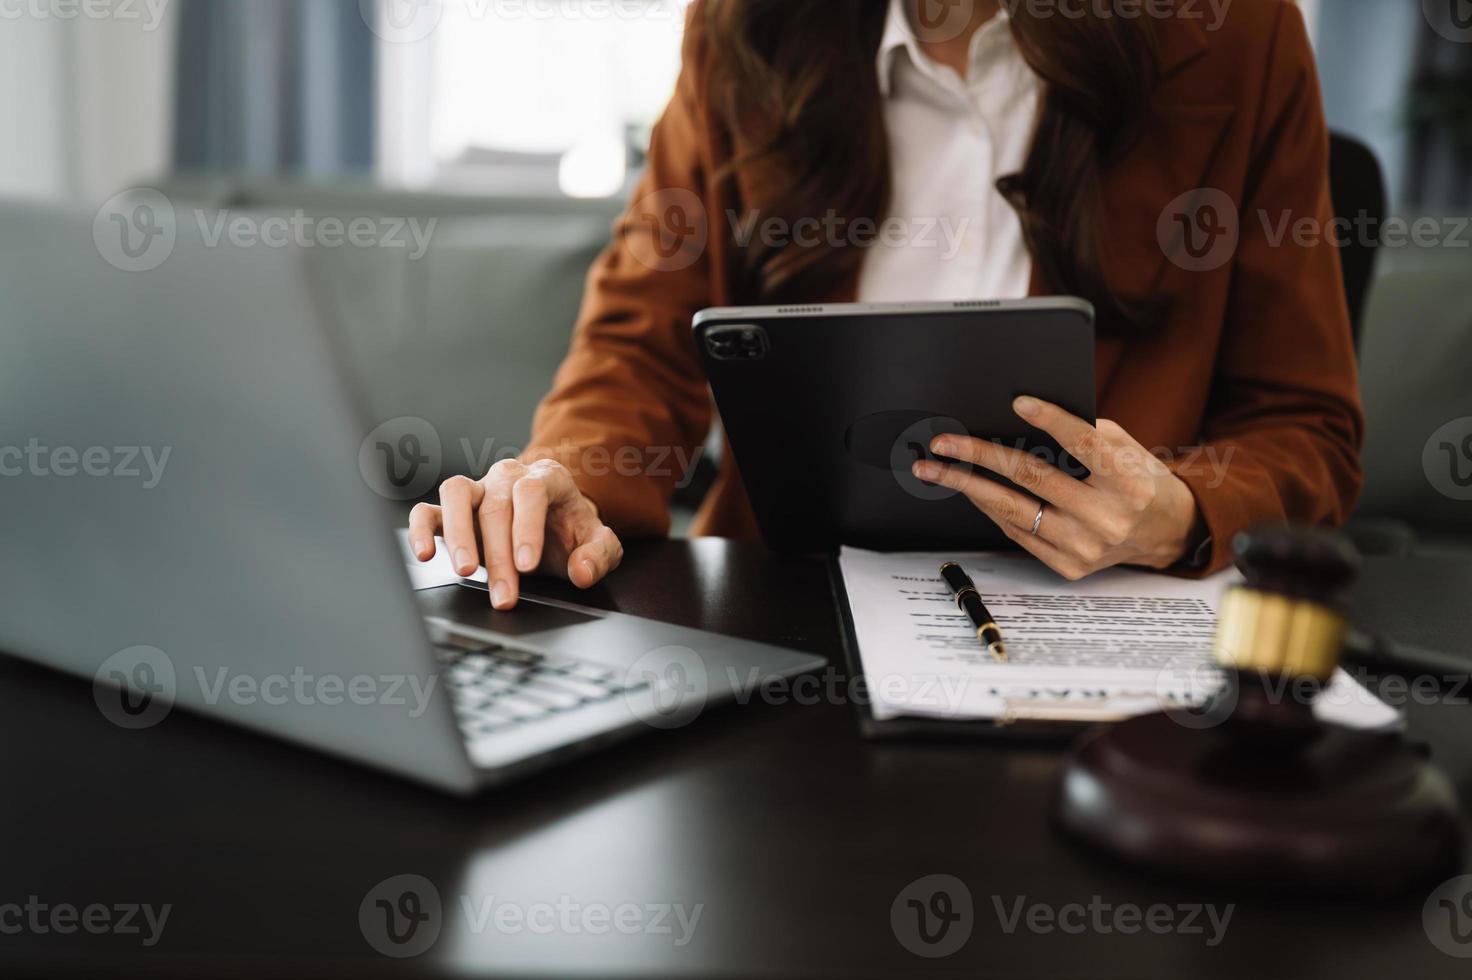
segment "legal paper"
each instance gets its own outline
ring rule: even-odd
[[[1168,708],[1200,705],[1223,684],[1223,675],[1212,663],[1211,650],[1221,596],[1240,576],[1232,570],[1204,580],[1185,580],[1147,572],[1113,568],[1072,584],[1030,556],[1017,554],[885,554],[844,548],[839,562],[875,718],[885,719],[904,715],[956,719],[1111,720]],[[1399,715],[1340,669],[1314,704],[1321,719],[1360,728],[1381,728],[1398,724]],[[973,626],[957,607],[938,570],[945,561],[956,561],[967,571],[1004,635],[1010,661],[998,664],[979,644]]]

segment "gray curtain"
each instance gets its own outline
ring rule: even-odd
[[[1394,209],[1401,206],[1406,179],[1406,132],[1403,112],[1405,96],[1413,71],[1417,37],[1427,27],[1419,2],[1388,3],[1383,0],[1321,0],[1316,49],[1327,117],[1331,128],[1353,135],[1371,145],[1384,169]]]
[[[276,174],[330,175],[370,170],[374,161],[375,41],[355,0],[182,0],[178,39],[175,108],[174,164],[177,171]]]

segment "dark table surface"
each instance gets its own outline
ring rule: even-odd
[[[180,712],[150,730],[121,731],[96,711],[88,684],[0,657],[0,975],[376,975],[861,976],[934,974],[1011,977],[1467,976],[1472,962],[1439,951],[1422,922],[1426,893],[1376,903],[1247,895],[1155,878],[1078,851],[1051,831],[1047,812],[1062,749],[1052,744],[865,743],[843,698],[726,707],[674,732],[655,732],[501,790],[463,801]],[[544,593],[825,654],[843,670],[826,566],[721,541],[639,545],[608,585],[582,597],[548,586]],[[1360,620],[1426,645],[1464,649],[1472,620],[1472,563],[1444,558],[1371,560],[1356,608]],[[380,881],[406,873],[431,881],[442,902],[439,939],[417,958],[389,959],[372,949],[359,923],[359,904]],[[30,900],[51,904],[170,907],[157,943],[146,948],[147,924],[136,934],[5,930],[5,904]],[[919,878],[952,875],[970,896],[972,917],[953,926],[966,943],[946,958],[919,957],[902,894]],[[1410,734],[1427,742],[1466,800],[1472,792],[1472,705],[1411,704]],[[580,916],[630,904],[629,935]],[[495,913],[508,905],[540,919],[495,926]]]

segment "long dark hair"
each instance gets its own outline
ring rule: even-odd
[[[699,27],[705,31],[714,106],[734,135],[739,148],[728,175],[738,167],[765,168],[780,178],[770,181],[774,196],[763,208],[791,220],[834,213],[848,220],[881,220],[889,203],[890,170],[875,62],[890,0],[705,0]],[[1052,291],[1083,296],[1094,304],[1104,333],[1148,329],[1156,315],[1154,303],[1116,294],[1104,277],[1100,246],[1104,230],[1101,201],[1102,171],[1139,127],[1158,73],[1156,48],[1149,18],[1068,17],[1029,13],[1030,4],[1001,0],[1013,12],[1009,23],[1023,57],[1047,85],[1034,144],[1021,173],[1002,177],[997,186],[1017,211],[1040,278]],[[853,279],[864,256],[860,248],[817,248],[752,241],[741,255],[740,283],[767,302],[804,301]]]

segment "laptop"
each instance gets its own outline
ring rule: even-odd
[[[384,421],[365,418],[336,359],[339,299],[314,287],[313,264],[346,258],[303,246],[215,235],[216,215],[196,215],[149,191],[140,202],[115,202],[94,217],[20,204],[0,206],[0,590],[0,651],[91,679],[99,710],[126,730],[164,723],[177,706],[461,794],[501,783],[631,734],[675,729],[767,682],[820,668],[817,656],[562,602],[529,598],[512,614],[491,611],[484,592],[457,584],[415,593],[396,534],[406,512],[361,465]]]

